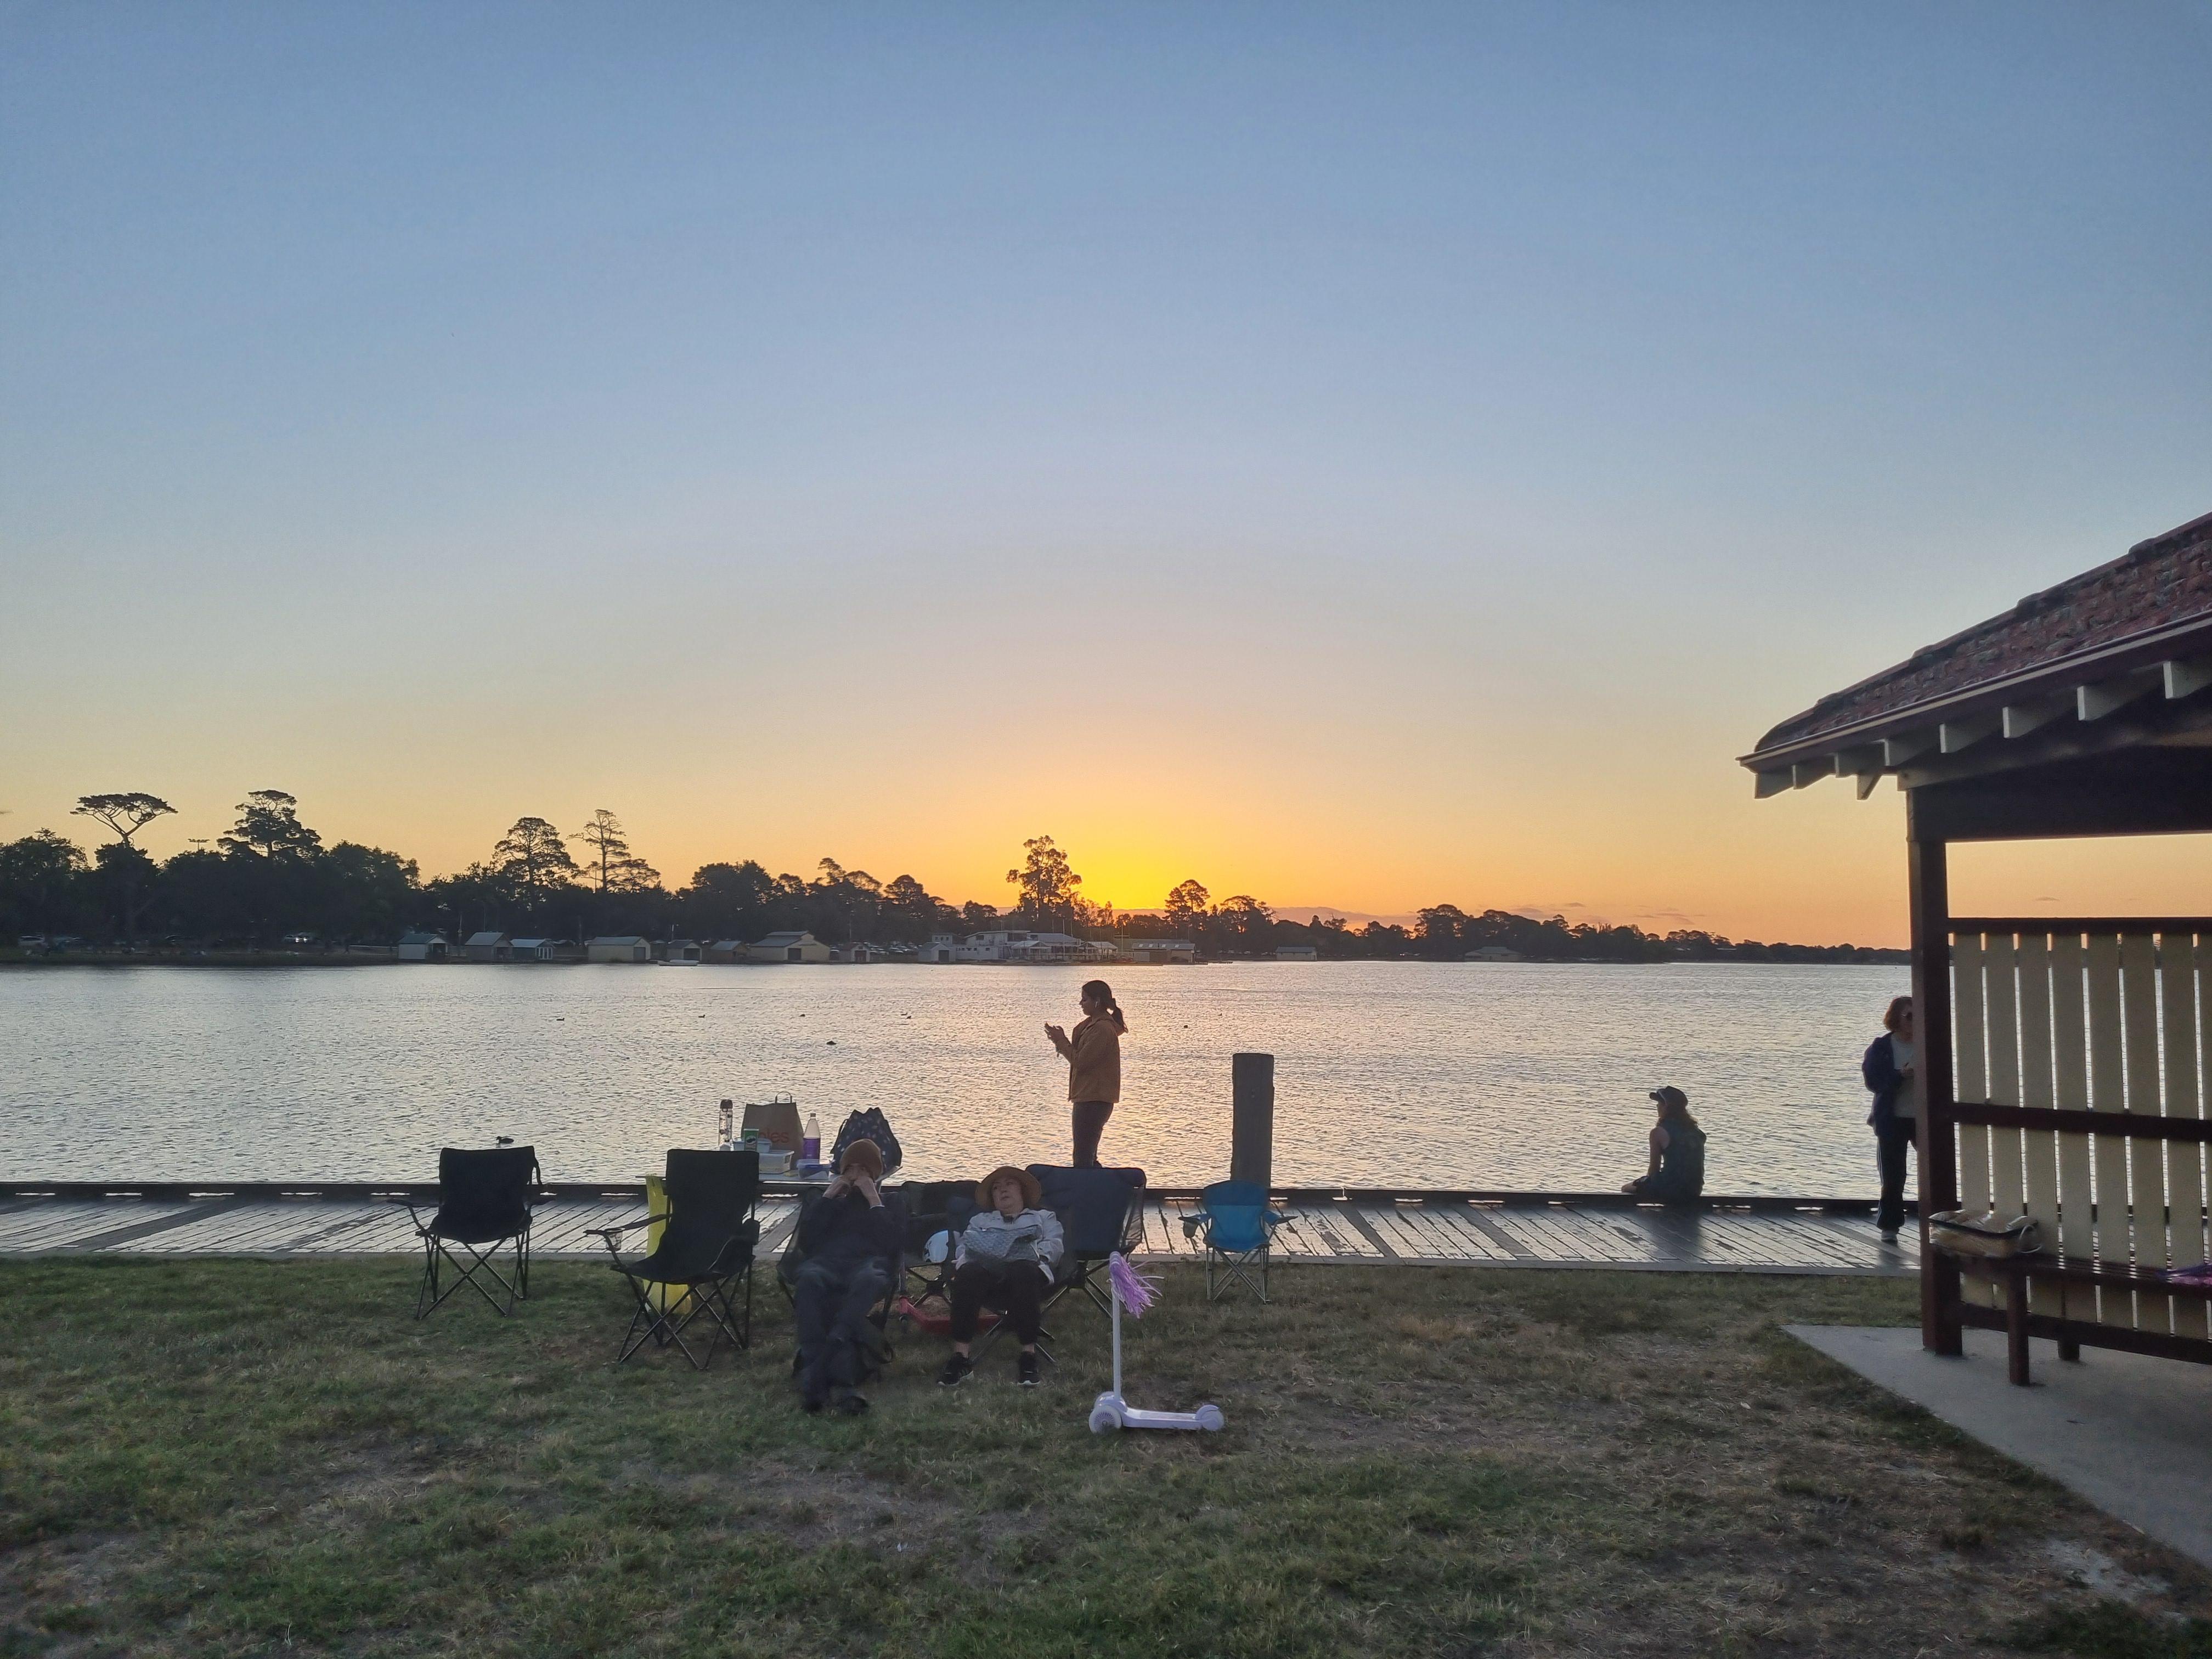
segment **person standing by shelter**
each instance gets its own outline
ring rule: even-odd
[[[1875,1132],[1881,1197],[1876,1218],[1884,1243],[1895,1243],[1903,1218],[1903,1196],[1909,1149],[1916,1143],[1920,1083],[1917,1073],[1917,1037],[1913,1004],[1911,996],[1898,996],[1891,1001],[1882,1020],[1886,1034],[1875,1039],[1866,1050],[1862,1063],[1863,1080],[1875,1097],[1868,1121]]]
[[[1118,1098],[1121,1082],[1119,1038],[1127,1032],[1126,1022],[1107,981],[1093,979],[1081,987],[1080,1005],[1085,1016],[1071,1034],[1057,1024],[1047,1024],[1044,1032],[1070,1066],[1068,1097],[1072,1103],[1073,1164],[1079,1168],[1098,1168],[1098,1147],[1103,1131]]]
[[[1656,1109],[1656,1121],[1649,1134],[1649,1164],[1645,1175],[1624,1184],[1624,1194],[1666,1203],[1689,1203],[1701,1196],[1705,1174],[1705,1133],[1689,1110],[1686,1095],[1676,1086],[1666,1085],[1650,1092]]]

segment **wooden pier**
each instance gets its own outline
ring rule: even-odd
[[[1919,1270],[1916,1237],[1886,1246],[1873,1226],[1870,1204],[1854,1200],[1758,1197],[1709,1199],[1693,1208],[1639,1205],[1616,1194],[1279,1189],[1278,1204],[1292,1214],[1278,1235],[1278,1263],[1504,1267],[1526,1268],[1910,1277]],[[356,1257],[411,1254],[417,1247],[400,1195],[434,1208],[434,1190],[396,1183],[0,1183],[0,1257],[114,1256]],[[550,1185],[534,1219],[532,1254],[540,1259],[588,1259],[604,1253],[589,1232],[642,1214],[641,1186]],[[1149,1195],[1140,1260],[1194,1258],[1200,1252],[1179,1224],[1198,1205],[1194,1191],[1167,1189]],[[763,1260],[781,1251],[798,1216],[798,1188],[773,1182],[761,1203]]]

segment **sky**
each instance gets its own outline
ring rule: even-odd
[[[1833,783],[1759,803],[1736,757],[1813,700],[2212,507],[2212,10],[2199,4],[1712,5],[178,6],[0,3],[0,834],[59,827],[81,793],[145,788],[178,805],[142,842],[161,855],[222,831],[248,789],[288,789],[315,828],[459,870],[526,813],[574,829],[606,806],[672,881],[725,857],[809,873],[819,858],[998,903],[1024,836],[1054,835],[1099,900],[1146,907],[1185,876],[1277,904],[1398,915],[1439,901],[1811,941],[1903,941],[1902,797]],[[1972,849],[1954,868],[1959,907],[2212,910],[2212,859],[2196,838],[2145,845]]]

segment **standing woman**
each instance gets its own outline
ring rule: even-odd
[[[1068,1095],[1073,1109],[1073,1164],[1079,1168],[1098,1168],[1098,1142],[1119,1095],[1121,1079],[1119,1041],[1127,1026],[1107,981],[1094,979],[1081,987],[1080,1005],[1085,1016],[1072,1035],[1057,1024],[1046,1024],[1045,1033],[1070,1066]]]
[[[1876,1223],[1885,1243],[1895,1243],[1903,1217],[1903,1194],[1909,1149],[1916,1143],[1919,1087],[1917,1072],[1917,1041],[1913,1002],[1909,995],[1892,1000],[1882,1020],[1886,1034],[1875,1039],[1862,1059],[1863,1080],[1875,1097],[1869,1120],[1876,1134],[1881,1196]]]

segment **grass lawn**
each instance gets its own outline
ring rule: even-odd
[[[2212,1655],[2205,1577],[2124,1528],[1867,1386],[1778,1333],[1782,1322],[1909,1323],[1914,1289],[1899,1282],[1437,1269],[1279,1269],[1275,1304],[1205,1305],[1194,1273],[1170,1272],[1165,1304],[1131,1332],[1130,1395],[1139,1405],[1221,1404],[1224,1433],[1092,1437],[1084,1419],[1106,1376],[1103,1320],[1062,1304],[1062,1370],[1034,1394],[1012,1387],[1010,1345],[957,1394],[933,1385],[942,1344],[911,1339],[860,1421],[804,1417],[787,1381],[789,1321],[763,1274],[755,1347],[699,1376],[666,1355],[611,1368],[624,1291],[603,1267],[541,1264],[536,1298],[512,1322],[458,1301],[417,1325],[403,1263],[40,1261],[0,1264],[0,1654],[939,1655],[1957,1654]]]

